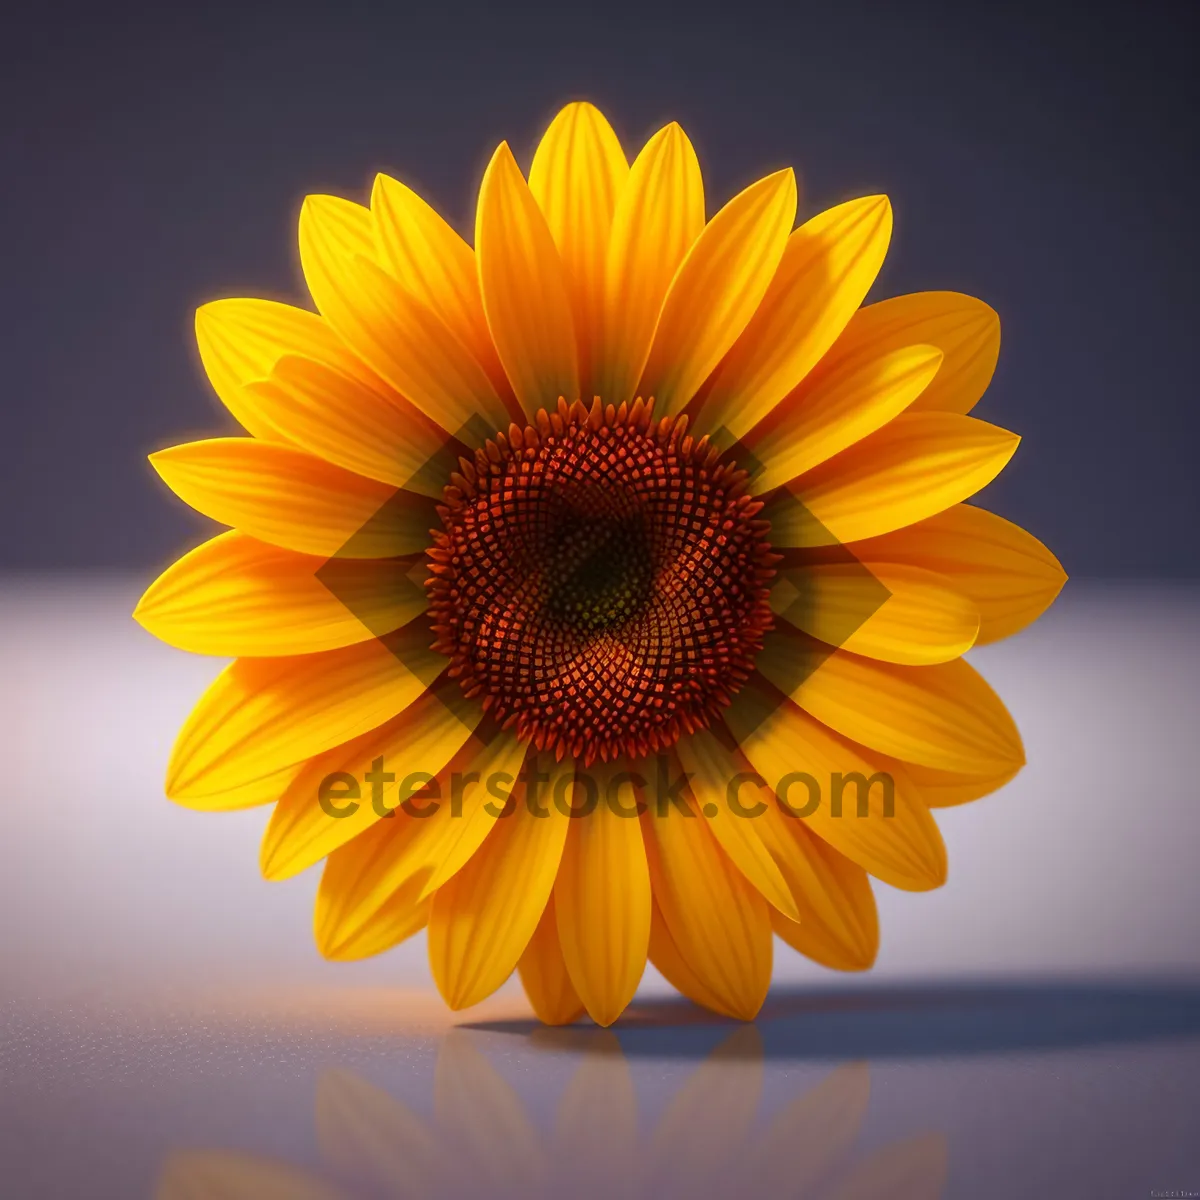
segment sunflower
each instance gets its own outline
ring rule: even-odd
[[[930,810],[990,794],[1023,766],[1022,739],[1001,701],[961,655],[1034,621],[1066,580],[1057,559],[1027,532],[965,501],[1001,472],[1018,437],[968,415],[996,366],[1000,323],[987,304],[953,292],[922,292],[860,307],[883,262],[893,221],[886,196],[848,201],[795,226],[798,187],[790,169],[753,182],[709,218],[694,147],[676,123],[659,130],[630,162],[608,122],[591,104],[571,103],[553,119],[524,177],[507,143],[498,146],[481,180],[473,248],[406,184],[378,175],[368,205],[310,195],[300,212],[300,262],[317,311],[256,299],[216,300],[197,311],[199,354],[216,393],[249,435],[190,442],[150,456],[159,475],[184,502],[230,528],[177,561],[145,593],[134,616],[160,639],[192,652],[232,657],[181,729],[167,769],[167,795],[209,812],[275,803],[260,852],[266,878],[285,879],[325,859],[314,919],[317,946],[333,960],[377,954],[426,927],[433,978],[451,1008],[477,1004],[516,971],[544,1022],[614,1021],[633,997],[648,958],[685,996],[722,1014],[753,1018],[771,981],[773,934],[826,967],[860,971],[875,960],[879,931],[869,876],[908,891],[936,888],[946,879],[945,849]]]

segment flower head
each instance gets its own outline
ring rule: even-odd
[[[148,589],[135,616],[162,639],[189,650],[232,657],[182,729],[168,768],[168,795],[209,811],[275,802],[261,852],[264,874],[282,879],[326,858],[316,909],[317,944],[332,959],[376,954],[428,925],[433,976],[452,1007],[476,1004],[517,969],[542,1019],[614,1021],[634,994],[648,957],[685,995],[719,1012],[753,1017],[770,983],[773,932],[820,963],[850,971],[871,965],[879,939],[869,875],[903,889],[928,890],[945,880],[945,852],[930,810],[994,792],[1023,765],[1021,738],[1002,703],[961,655],[1029,624],[1052,600],[1066,578],[1052,553],[1018,527],[964,502],[997,475],[1017,447],[1015,435],[967,415],[988,385],[999,349],[999,319],[983,302],[950,292],[918,293],[861,307],[884,258],[892,226],[885,196],[847,202],[794,226],[798,191],[790,169],[754,182],[709,217],[693,146],[675,123],[657,132],[631,161],[597,109],[577,102],[558,114],[536,150],[527,180],[503,143],[482,178],[473,248],[409,187],[381,174],[366,206],[325,195],[306,199],[300,221],[301,263],[317,312],[263,300],[216,300],[196,314],[201,357],[216,392],[250,436],[193,442],[151,456],[178,496],[231,529],[186,555]]]

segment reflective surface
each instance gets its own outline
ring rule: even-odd
[[[204,1197],[755,1196],[869,1197],[924,1200],[940,1197],[1134,1197],[1197,1183],[1196,1113],[1200,1111],[1200,989],[1043,984],[779,994],[754,1026],[719,1023],[676,1001],[646,1001],[617,1031],[540,1029],[496,1006],[467,1027],[451,1028],[425,996],[392,992],[219,993],[50,1007],[7,1007],[0,1137],[11,1195]]]
[[[1200,938],[1195,858],[1200,819],[1190,758],[1200,694],[1196,673],[1200,605],[1192,592],[1080,591],[1030,634],[976,656],[1023,725],[1032,765],[1003,795],[940,816],[952,859],[950,884],[920,897],[879,888],[884,950],[873,974],[852,980],[818,971],[779,946],[776,987],[754,1026],[721,1022],[670,996],[654,973],[615,1030],[538,1028],[513,983],[475,1011],[447,1014],[432,989],[420,939],[374,961],[334,966],[317,958],[308,933],[314,874],[277,886],[256,878],[256,840],[264,813],[190,814],[162,801],[158,780],[174,728],[217,664],[176,654],[145,639],[127,619],[135,584],[15,584],[1,590],[8,779],[5,869],[0,878],[0,1194],[24,1197],[467,1197],[482,1196],[1135,1197],[1200,1191]]]

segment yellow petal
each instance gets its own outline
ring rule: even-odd
[[[419,620],[391,635],[345,648],[295,657],[238,659],[220,674],[194,708],[177,737],[168,768],[166,790],[172,798],[184,800],[226,791],[262,778],[374,729],[413,703],[444,668],[447,660],[429,649],[431,633],[425,620]]]
[[[816,384],[827,370],[845,370],[857,361],[919,342],[935,345],[946,358],[936,380],[913,405],[914,411],[969,412],[986,390],[996,366],[1000,343],[1000,321],[994,310],[978,299],[954,292],[937,291],[902,295],[859,309],[800,391]]]
[[[606,258],[616,203],[630,171],[617,137],[601,112],[588,102],[570,103],[557,114],[537,148],[529,173],[529,188],[542,210],[561,259],[573,310],[581,399],[597,394],[599,381],[594,362],[603,314]]]
[[[904,763],[903,768],[918,788],[926,805],[931,808],[951,807],[974,801],[991,794],[1004,786],[1013,779],[1021,768],[1017,767],[996,771],[989,775],[973,775],[944,771],[914,763]]]
[[[722,1001],[717,994],[710,989],[684,958],[665,922],[656,899],[652,906],[652,918],[648,954],[650,961],[671,986],[695,1003],[714,1012],[725,1014]]]
[[[438,844],[436,859],[422,894],[428,896],[441,887],[467,863],[483,843],[498,816],[506,811],[506,805],[512,795],[520,796],[521,790],[517,783],[528,747],[509,732],[491,731],[481,745],[470,744],[469,753],[463,755],[462,774],[464,793],[461,819],[456,819]]]
[[[406,290],[432,310],[478,361],[502,398],[511,395],[511,388],[501,366],[484,315],[474,251],[429,204],[403,183],[383,174],[377,175],[370,200],[380,261]]]
[[[1020,439],[1016,434],[956,413],[902,413],[883,428],[814,469],[789,486],[790,497],[768,504],[763,516],[772,521],[772,543],[777,546],[819,546],[874,537],[927,518],[971,496],[995,478],[1011,458]]]
[[[312,195],[305,200],[300,219],[300,254],[305,276],[316,303],[331,325],[367,364],[438,425],[452,434],[460,434],[478,413],[490,430],[507,427],[510,417],[482,366],[432,309],[406,289],[374,261],[377,252],[369,210],[334,197]]]
[[[679,806],[664,805],[661,815],[652,807],[642,817],[654,896],[671,940],[691,974],[699,980],[704,991],[690,997],[723,1014],[751,1021],[763,1004],[770,981],[772,957],[769,905],[729,860],[691,799],[684,797],[685,814]]]
[[[572,1023],[584,1012],[584,1006],[571,983],[559,940],[553,895],[552,893],[533,936],[518,963],[518,971],[526,994],[539,1020],[548,1025],[557,1026]]]
[[[358,379],[363,385],[387,388],[355,357],[320,315],[266,299],[222,299],[201,306],[195,314],[195,329],[200,356],[213,387],[224,404],[251,434],[274,441],[284,436],[254,394],[246,389],[249,385],[268,376],[279,359],[289,355],[309,358]]]
[[[294,655],[351,645],[399,629],[426,609],[428,600],[421,585],[408,576],[413,564],[400,560],[325,559],[281,549],[232,530],[206,542],[176,562],[149,587],[132,615],[150,632],[167,643],[190,652],[234,657]]]
[[[484,175],[478,202],[476,230],[476,256],[485,314],[500,360],[527,418],[542,408],[551,409],[561,395],[569,401],[579,398],[575,332],[565,271],[551,232],[506,142],[499,145]]]
[[[813,877],[819,881],[822,899],[837,909],[836,918],[805,907],[800,921],[792,921],[776,910],[771,913],[773,931],[790,947],[823,966],[847,972],[867,970],[873,965],[878,952],[879,939],[878,918],[874,897],[866,871],[796,822],[791,836],[804,843],[809,865],[815,868]]]
[[[915,762],[940,769],[981,776],[1022,766],[1025,757],[1019,733],[1004,704],[973,667],[962,659],[926,666],[898,666],[835,650],[829,651],[801,635],[768,634],[764,648],[757,661],[761,673],[819,721],[851,739],[906,762]]]
[[[366,922],[343,938],[333,943],[322,942],[319,931],[316,931],[318,948],[324,957],[338,961],[360,960],[383,953],[418,933],[427,926],[432,901],[420,897],[420,880],[413,879],[390,895]]]
[[[200,811],[216,812],[237,810],[276,802],[284,794],[302,768],[302,764],[296,763],[269,774],[223,790],[197,794],[169,795],[171,800],[182,807]]]
[[[349,472],[296,448],[249,438],[219,438],[177,445],[152,454],[149,461],[171,490],[192,507],[211,518],[267,543],[321,557],[377,558],[420,553],[429,545],[429,529],[438,523],[433,500]]]
[[[325,894],[318,902],[318,942],[336,948],[335,921],[326,920],[330,900],[353,903],[357,872],[363,874],[362,889],[369,892],[378,874],[386,873],[391,858],[404,856],[432,820],[442,823],[438,816],[412,817],[407,810],[426,811],[427,800],[415,798],[463,746],[481,718],[481,709],[462,698],[452,680],[425,693],[397,716],[365,734],[311,758],[274,810],[262,841],[259,861],[265,879],[288,879],[343,846],[347,849],[321,883]],[[395,888],[384,885],[370,911],[375,912]],[[405,881],[407,872],[400,870],[395,877],[396,887]],[[329,783],[336,777],[341,777],[335,790]],[[363,913],[357,924],[361,925],[371,913]],[[414,901],[422,887],[413,888]]]
[[[1013,635],[1038,618],[1054,600],[1068,578],[1056,557],[1036,538],[1009,521],[977,507],[963,503],[918,523],[850,547],[857,557],[867,556],[879,562],[905,563],[939,572],[974,602],[982,617],[977,644],[986,644]]]
[[[706,797],[708,809],[717,808],[710,825],[728,855],[773,906],[771,917],[776,929],[804,929],[811,958],[844,969],[864,969],[873,962],[878,946],[878,928],[873,897],[864,871],[808,832],[802,821],[785,816],[772,791],[755,786],[754,769],[744,756],[721,741],[732,737],[723,725],[682,738],[677,747],[679,763],[695,776],[690,785],[697,798]]]
[[[333,366],[290,353],[277,360],[268,377],[249,383],[245,390],[277,430],[290,442],[337,466],[395,487],[410,486],[416,491],[438,498],[455,458],[445,450],[448,440],[444,431],[391,389],[369,385]],[[441,462],[440,478],[433,478],[432,462]]]
[[[496,990],[511,974],[533,935],[551,892],[568,830],[568,819],[551,800],[559,780],[573,774],[573,761],[555,763],[546,755],[537,755],[538,770],[550,780],[533,804],[525,788],[510,814],[498,820],[481,849],[435,893],[429,925],[429,956],[434,979],[446,1003],[455,1011],[476,1004]]]
[[[605,267],[604,314],[600,351],[596,357],[599,395],[615,406],[632,399],[653,341],[663,303],[679,265],[703,229],[705,221],[703,183],[695,150],[679,125],[673,122],[656,133],[637,156],[615,208]]]
[[[370,208],[334,195],[313,195],[305,198],[300,219],[301,254],[305,252],[305,241],[311,241],[310,250],[323,252],[312,259],[312,272],[305,266],[306,283],[319,310],[324,312],[327,300],[341,288],[334,259],[351,259],[357,255],[378,262],[380,255]]]
[[[621,790],[619,776],[629,770],[622,758],[613,763],[592,765],[585,777],[596,790],[596,805],[588,814],[572,818],[554,891],[559,941],[573,986],[593,1020],[604,1028],[613,1023],[632,999],[645,968],[651,915],[650,880],[641,828],[628,784]]]
[[[505,802],[492,791],[498,772],[508,771],[499,781],[510,787],[521,767],[526,748],[509,734],[488,726],[474,736],[460,739],[451,720],[443,719],[447,739],[433,744],[417,756],[410,723],[398,722],[391,768],[402,788],[395,791],[381,779],[380,804],[388,811],[410,802],[386,820],[373,821],[369,804],[347,845],[332,851],[317,895],[315,925],[319,946],[332,958],[339,945],[355,937],[396,892],[414,887],[417,898],[424,900],[479,848]],[[477,729],[480,710],[457,705],[458,723]],[[373,757],[360,756],[363,772],[382,750],[370,747],[363,744]],[[459,741],[452,758],[437,766],[452,742]],[[452,707],[456,700],[449,683],[442,696]],[[352,818],[344,817],[337,822],[349,826]],[[304,856],[315,862],[311,849]]]
[[[797,194],[794,172],[789,168],[758,181],[730,200],[705,227],[680,266],[666,296],[639,388],[640,395],[657,398],[659,414],[680,412],[748,324],[765,295],[779,264],[795,217]]]
[[[733,438],[739,438],[767,414],[810,372],[838,337],[872,285],[886,255],[892,228],[892,209],[886,196],[871,196],[842,204],[815,216],[791,234],[775,275],[753,318],[716,372],[704,410],[708,428],[726,427]]]
[[[881,880],[904,890],[928,890],[940,886],[946,878],[946,853],[939,831],[913,784],[898,770],[882,771],[867,753],[787,701],[758,690],[752,682],[738,696],[725,718],[750,762],[791,811],[785,818],[804,822],[808,829]]]
[[[974,603],[943,576],[921,568],[867,560],[863,562],[819,563],[784,571],[771,593],[772,609],[791,624],[827,644],[865,656],[899,664],[918,665],[948,661],[961,656],[974,644],[979,628],[979,613]]]
[[[942,353],[929,345],[913,345],[853,364],[851,370],[823,373],[821,385],[792,393],[745,437],[745,444],[753,462],[753,491],[760,493],[781,486],[878,430],[911,405],[938,373]]]
[[[879,947],[879,930],[875,899],[865,870],[810,830],[803,820],[786,815],[777,803],[771,803],[757,824],[759,835],[775,860],[796,902],[800,913],[798,923],[775,909],[771,914],[773,928],[790,946],[825,966],[844,971],[866,970],[874,963]]]
[[[747,879],[769,903],[793,919],[800,919],[797,904],[778,866],[758,832],[759,822],[742,813],[757,811],[760,799],[744,797],[737,777],[747,769],[710,729],[701,729],[677,743],[673,767],[689,776],[688,789],[697,809],[708,823],[720,846]]]

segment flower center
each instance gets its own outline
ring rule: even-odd
[[[651,754],[710,721],[749,675],[763,634],[772,622],[766,586],[774,571],[760,504],[745,494],[746,473],[720,460],[716,448],[686,435],[686,417],[653,421],[651,408],[640,401],[619,408],[560,403],[556,411],[537,413],[536,425],[496,435],[452,476],[439,509],[443,524],[429,551],[429,590],[438,651],[451,657],[450,674],[496,719],[539,747],[592,760]]]

